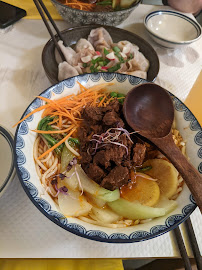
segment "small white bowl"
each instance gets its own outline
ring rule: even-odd
[[[196,22],[187,16],[178,12],[172,11],[159,10],[154,12],[149,13],[144,19],[144,24],[149,34],[153,40],[162,46],[168,48],[178,48],[196,41],[201,37],[201,26]]]

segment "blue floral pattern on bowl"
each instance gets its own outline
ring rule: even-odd
[[[128,18],[127,17],[132,13],[132,12],[139,4],[142,0],[138,0],[129,8],[122,10],[110,12],[92,12],[76,9],[74,9],[68,6],[64,5],[60,3],[56,0],[51,0],[51,1],[58,11],[62,18],[68,22],[73,25],[81,25],[94,24],[109,25],[114,26],[118,25]]]
[[[165,233],[173,229],[187,218],[197,206],[189,190],[185,190],[186,201],[182,203],[178,212],[170,215],[161,223],[156,219],[156,223],[149,228],[140,225],[123,229],[119,232],[117,229],[113,232],[106,228],[94,225],[91,229],[91,224],[83,222],[75,218],[73,223],[72,219],[67,218],[55,208],[54,203],[41,197],[40,191],[35,185],[41,182],[36,182],[36,174],[33,160],[33,168],[31,169],[27,161],[33,159],[32,154],[30,155],[29,139],[30,128],[37,124],[39,120],[35,120],[36,114],[19,124],[15,136],[15,163],[17,170],[18,176],[24,189],[31,200],[35,205],[44,215],[55,223],[68,231],[80,236],[94,240],[113,243],[125,243],[136,242],[150,239]],[[130,75],[110,73],[101,73],[97,74],[87,74],[71,78],[63,81],[58,84],[51,87],[43,92],[41,95],[51,98],[52,94],[60,96],[68,91],[75,91],[74,89],[77,85],[77,81],[83,84],[87,87],[96,83],[113,82],[115,89],[122,87],[129,90],[135,85],[147,82],[147,81]],[[184,122],[189,124],[189,130],[192,134],[192,143],[197,151],[193,153],[196,159],[195,167],[198,167],[199,172],[202,173],[202,130],[196,119],[186,106],[177,98],[170,93],[173,100],[176,113],[179,113],[184,120]],[[35,99],[29,106],[22,117],[27,114],[26,113],[39,105],[38,99]]]

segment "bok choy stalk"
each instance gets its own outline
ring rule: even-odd
[[[47,116],[42,119],[41,120],[38,125],[38,130],[48,131],[51,130],[55,130],[48,124],[53,121],[54,117]],[[45,139],[48,143],[49,146],[51,147],[58,143],[59,141],[54,138],[49,134],[41,134]],[[61,155],[61,154],[63,147],[64,144],[62,144],[56,148],[55,151],[57,155]]]
[[[138,201],[131,202],[121,198],[117,200],[112,202],[108,202],[108,206],[116,213],[121,216],[134,220],[137,219],[148,219],[163,216],[169,213],[174,210],[177,206],[177,202],[172,200],[170,200],[164,197],[161,197],[158,203],[155,207],[151,207],[140,204]]]

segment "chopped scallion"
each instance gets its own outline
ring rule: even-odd
[[[105,47],[104,50],[104,54],[106,55],[110,53]]]
[[[117,93],[115,92],[111,92],[110,95],[112,97],[117,97]]]
[[[115,46],[113,48],[114,53],[115,52],[120,52],[120,51],[119,47]]]
[[[108,69],[108,72],[114,72],[118,70],[119,68],[120,70],[120,63],[119,63],[114,66]]]

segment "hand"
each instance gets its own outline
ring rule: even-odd
[[[167,0],[169,6],[170,6],[177,10],[187,13],[192,13],[194,14],[199,12],[202,8],[202,0],[171,0]]]

